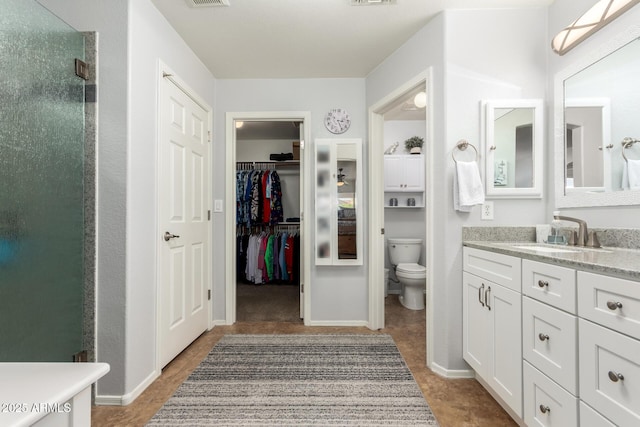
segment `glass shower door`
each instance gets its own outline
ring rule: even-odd
[[[0,361],[71,361],[74,354],[82,350],[83,274],[83,245],[84,81],[75,75],[74,58],[84,59],[84,37],[33,0],[2,0],[2,12],[0,16]]]

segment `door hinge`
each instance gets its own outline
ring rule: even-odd
[[[211,210],[208,210],[208,215],[207,215],[208,217],[209,222],[211,219]]]
[[[211,289],[208,289],[207,292],[207,296],[208,300],[211,300]]]
[[[299,285],[301,286],[301,292],[304,293],[304,284]]]
[[[211,131],[208,131],[208,142],[211,142],[212,138],[211,135]]]
[[[305,141],[304,140],[300,140],[300,149],[303,150],[305,145]]]
[[[385,229],[383,228],[381,228],[381,234],[384,235],[385,233]]]
[[[89,68],[87,63],[77,58],[75,58],[75,74],[79,77],[85,80],[89,80]]]

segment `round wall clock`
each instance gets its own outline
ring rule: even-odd
[[[324,123],[327,129],[331,132],[335,134],[341,134],[345,132],[349,129],[351,122],[350,116],[345,109],[336,108],[338,109],[332,109],[326,114]]]

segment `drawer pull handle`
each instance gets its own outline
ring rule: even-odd
[[[543,404],[542,403],[539,407],[541,412],[544,414],[545,414],[551,411],[551,409],[547,406]]]
[[[478,294],[478,299],[482,307],[486,306],[485,305],[482,299],[482,295],[484,288],[484,283],[479,287]]]
[[[491,311],[491,307],[489,303],[489,296],[491,291],[491,287],[489,285],[485,293],[485,304],[489,311],[490,309]]]
[[[542,333],[539,333],[538,337],[540,341],[542,341],[549,340],[551,338],[547,335]]]
[[[622,374],[614,372],[615,371],[609,371],[608,373],[609,379],[613,382],[623,381],[624,380],[624,376]]]
[[[549,286],[549,282],[548,281],[538,280],[538,286],[541,288],[547,287]]]
[[[607,303],[607,307],[611,310],[614,310],[622,308],[622,306],[623,306],[621,302],[612,301],[608,301]]]

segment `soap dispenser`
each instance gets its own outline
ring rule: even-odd
[[[555,218],[561,215],[559,211],[554,211],[553,214],[554,219],[552,220],[551,227],[551,234],[548,238],[548,243],[557,244],[566,244],[566,240],[564,236],[560,231],[562,225],[562,221]]]

